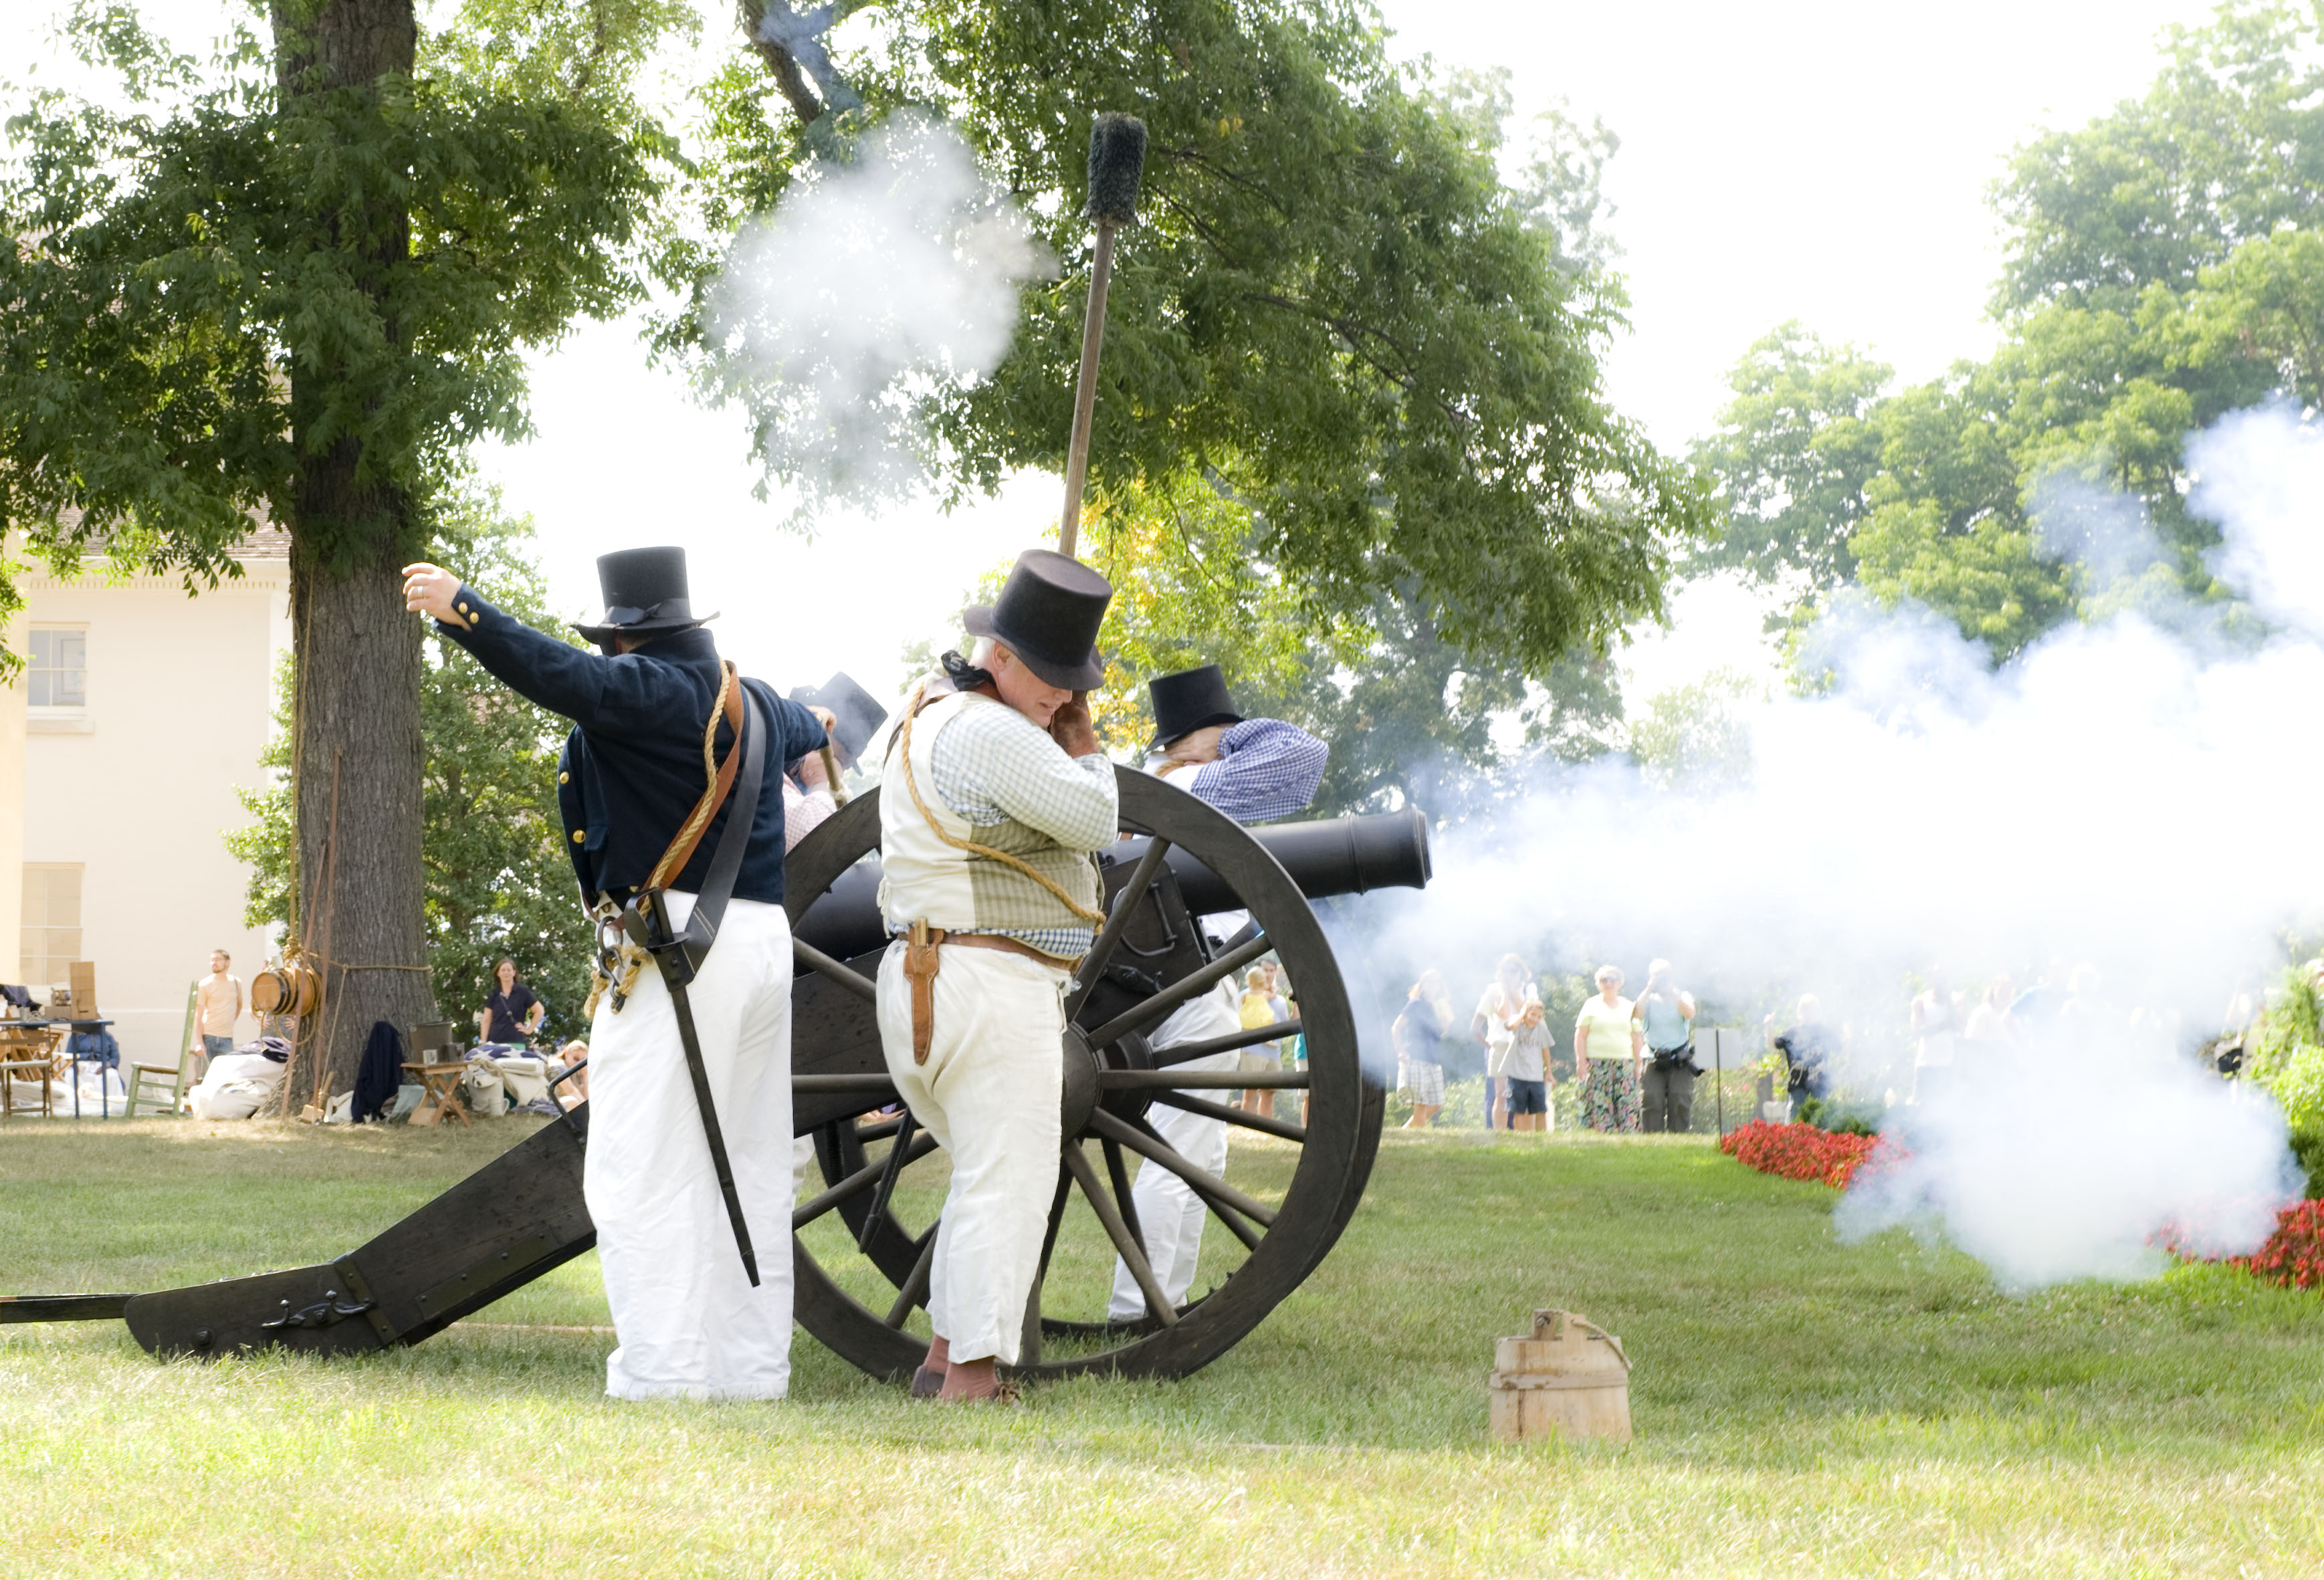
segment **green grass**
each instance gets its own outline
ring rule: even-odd
[[[1038,1391],[1016,1412],[915,1406],[800,1337],[792,1400],[783,1405],[613,1405],[599,1397],[607,1337],[505,1326],[605,1321],[590,1257],[416,1349],[364,1360],[154,1364],[114,1323],[0,1330],[0,1575],[2313,1575],[2324,1558],[2324,1301],[2214,1268],[2185,1268],[2153,1283],[2003,1298],[1975,1263],[1896,1236],[1847,1248],[1831,1236],[1830,1191],[1749,1173],[1696,1139],[1389,1134],[1364,1207],[1332,1258],[1255,1335],[1200,1375],[1167,1384],[1086,1380]],[[530,1130],[514,1119],[467,1133],[339,1132],[153,1121],[0,1129],[0,1291],[148,1288],[317,1260],[347,1248]],[[1577,1308],[1623,1336],[1638,1438],[1628,1448],[1489,1445],[1485,1383],[1493,1341],[1545,1302]],[[1279,1190],[1286,1154],[1247,1145],[1230,1167],[1247,1190]]]

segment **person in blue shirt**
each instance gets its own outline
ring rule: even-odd
[[[574,721],[557,769],[563,835],[586,909],[602,916],[650,885],[711,785],[706,758],[724,763],[733,750],[734,687],[757,704],[763,778],[740,869],[715,943],[687,993],[744,1217],[761,1251],[761,1283],[747,1281],[714,1171],[668,988],[650,963],[621,991],[595,994],[589,1035],[592,1118],[583,1181],[618,1342],[606,1364],[609,1396],[774,1399],[787,1392],[792,1297],[791,1258],[783,1249],[793,1200],[789,997],[793,963],[783,901],[784,815],[779,786],[784,766],[825,744],[822,724],[805,708],[724,663],[689,599],[683,550],[652,547],[606,555],[597,562],[606,612],[576,628],[602,651],[577,649],[498,610],[451,572],[424,562],[405,569],[406,602],[517,694]],[[684,928],[733,810],[730,793],[677,871],[659,875],[672,930]]]
[[[1219,666],[1208,665],[1150,680],[1149,695],[1157,722],[1156,773],[1244,824],[1282,818],[1305,809],[1317,792],[1329,752],[1325,742],[1281,720],[1246,720],[1235,709]],[[1149,1263],[1167,1298],[1183,1305],[1195,1273],[1207,1209],[1181,1178],[1152,1162],[1142,1162],[1131,1192]],[[1151,1035],[1157,1050],[1235,1033],[1244,1025],[1232,978],[1174,1012]],[[1157,1103],[1148,1109],[1148,1123],[1182,1155],[1214,1175],[1223,1173],[1229,1142],[1229,1124]],[[1108,1309],[1111,1320],[1133,1321],[1147,1314],[1143,1294],[1127,1264],[1118,1257]],[[1277,1069],[1281,1061],[1270,1043],[1189,1061],[1188,1070]],[[1245,917],[1239,914],[1204,919],[1205,928],[1222,936],[1240,928]],[[1279,1023],[1287,1014],[1283,998],[1269,995],[1269,1014]],[[1271,1102],[1251,1105],[1271,1116]]]

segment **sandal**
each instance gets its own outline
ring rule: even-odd
[[[916,1368],[909,1383],[909,1397],[915,1400],[934,1400],[940,1392],[945,1379],[944,1373],[924,1364]]]

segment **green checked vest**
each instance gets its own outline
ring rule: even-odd
[[[1093,923],[1010,863],[947,842],[945,838],[1003,853],[1049,880],[1085,913],[1097,910],[1100,889],[1098,868],[1091,853],[1066,850],[1047,835],[1011,819],[997,824],[973,824],[948,808],[936,788],[933,769],[936,745],[944,730],[969,708],[1006,706],[976,693],[954,693],[928,703],[891,741],[881,795],[882,880],[879,897],[890,932],[901,932],[918,920],[947,931],[1017,932],[1091,927]],[[908,735],[908,784],[905,762]]]

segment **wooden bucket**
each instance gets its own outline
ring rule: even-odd
[[[1628,1441],[1633,1436],[1627,1386],[1630,1365],[1618,1338],[1577,1314],[1554,1309],[1536,1311],[1532,1335],[1499,1339],[1490,1388],[1491,1433],[1496,1441],[1512,1441],[1557,1437],[1569,1440]]]
[[[254,975],[249,990],[252,1010],[263,1015],[311,1015],[320,1004],[322,994],[320,977],[302,958],[293,957],[281,966],[265,968]]]

